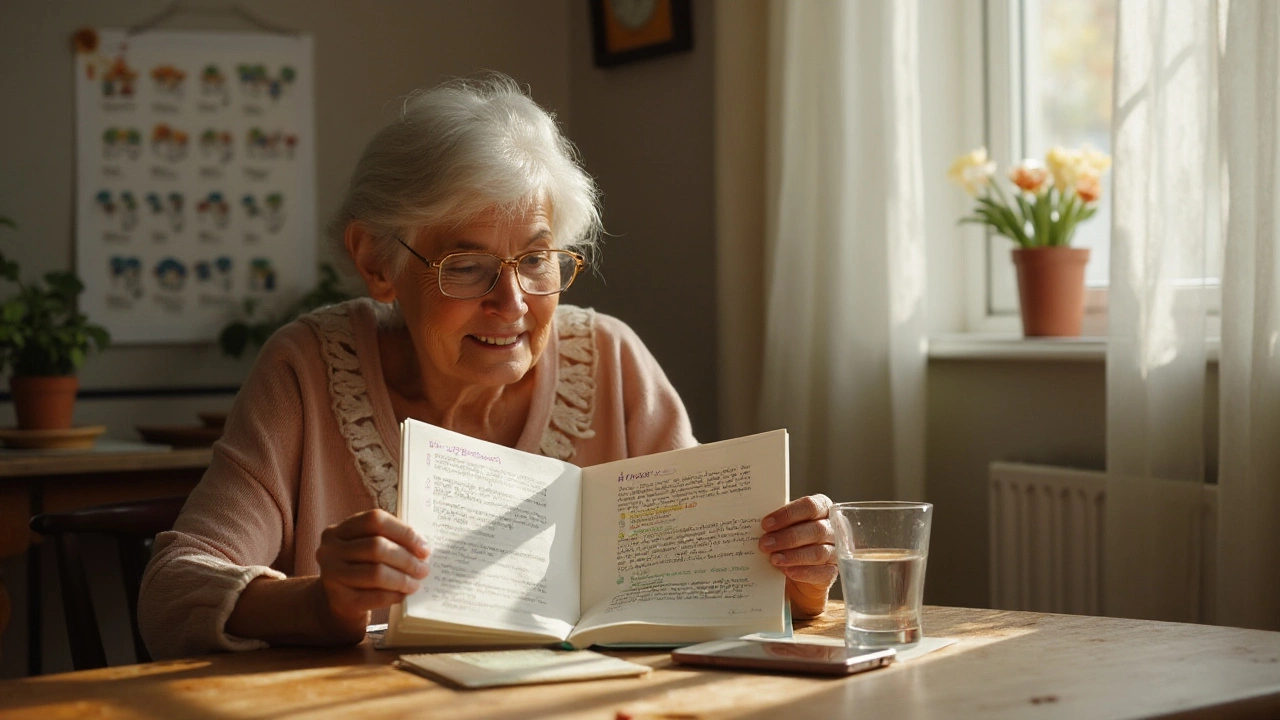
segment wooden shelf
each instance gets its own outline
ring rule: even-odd
[[[38,476],[181,469],[207,467],[212,457],[212,448],[158,449],[153,451],[145,450],[122,452],[83,452],[56,454],[36,454],[26,457],[9,454],[0,457],[0,478],[29,478]]]

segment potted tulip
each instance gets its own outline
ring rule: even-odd
[[[1023,327],[1025,336],[1079,336],[1084,311],[1084,274],[1090,249],[1070,247],[1077,225],[1095,215],[1101,192],[1100,176],[1110,167],[1110,156],[1088,148],[1076,150],[1052,148],[1043,163],[1027,159],[1010,169],[1008,176],[1012,186],[1007,192],[995,178],[996,164],[987,158],[986,148],[979,148],[956,159],[947,175],[977,200],[973,213],[959,222],[981,224],[1018,244],[1012,253],[1017,275]]]
[[[46,273],[42,282],[22,282],[18,264],[0,253],[0,279],[16,285],[16,292],[0,302],[0,373],[8,370],[19,430],[58,430],[71,428],[73,407],[78,387],[76,373],[91,350],[105,348],[109,343],[109,334],[105,329],[88,321],[87,317],[76,310],[75,299],[83,290],[83,285],[73,273],[58,271]],[[13,221],[0,215],[0,225],[15,227]]]

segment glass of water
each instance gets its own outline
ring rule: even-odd
[[[839,569],[846,610],[846,645],[851,648],[906,646],[918,642],[922,637],[921,610],[933,506],[929,503],[882,501],[838,503],[829,512],[835,535]]]

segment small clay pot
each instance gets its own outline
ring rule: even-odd
[[[1024,335],[1028,337],[1073,337],[1080,336],[1085,302],[1085,269],[1091,251],[1087,248],[1057,247],[1040,247],[1036,248],[1018,248],[1011,251],[1016,269]]]
[[[74,405],[78,389],[78,379],[74,376],[14,376],[9,379],[19,430],[64,430],[72,427]]]

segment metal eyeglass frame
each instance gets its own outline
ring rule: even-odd
[[[512,266],[519,286],[522,292],[535,296],[548,296],[561,294],[571,286],[585,266],[585,257],[574,251],[551,248],[530,251],[511,258],[502,258],[492,253],[480,251],[466,251],[449,253],[437,261],[430,260],[420,254],[401,239],[396,240],[415,257],[432,269],[437,270],[437,287],[444,296],[454,299],[465,300],[483,297],[493,291],[501,277],[501,269],[506,266]],[[468,297],[460,297],[447,293],[441,283],[440,267],[451,257],[459,255],[478,255],[494,256],[500,263],[499,272],[495,275],[489,287],[482,293]],[[558,290],[551,292],[536,292],[528,290],[523,283],[524,278],[519,271],[519,263],[523,258],[550,250],[566,253],[574,258],[574,270],[568,281]]]

